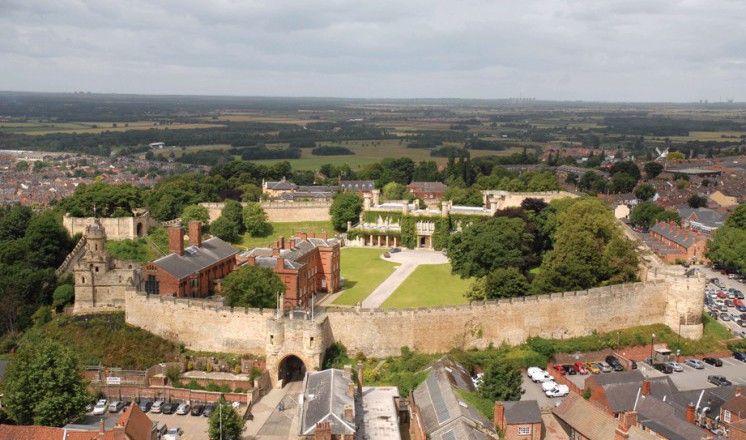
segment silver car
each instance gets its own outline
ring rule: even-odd
[[[684,361],[684,364],[690,367],[697,369],[703,369],[705,368],[705,364],[701,361],[696,359],[691,359]]]
[[[682,364],[675,362],[666,362],[666,364],[670,366],[675,372],[683,372],[683,368]]]
[[[597,363],[600,367],[603,373],[609,373],[613,371],[613,369],[608,363],[604,362]]]

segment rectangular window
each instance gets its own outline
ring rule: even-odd
[[[147,294],[159,295],[159,283],[155,275],[148,275],[145,284],[145,289]]]
[[[731,412],[728,410],[724,410],[723,419],[724,422],[729,423],[730,423],[731,419]]]
[[[530,435],[531,433],[531,427],[518,427],[518,435]]]

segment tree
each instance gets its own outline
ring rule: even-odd
[[[664,209],[652,202],[644,202],[637,205],[632,211],[630,215],[630,221],[635,225],[644,228],[649,228],[655,223],[659,215]]]
[[[41,341],[42,342],[22,346],[9,365],[4,382],[4,394],[3,403],[10,418],[20,425],[31,425],[62,426],[74,418],[84,414],[86,405],[90,400],[82,374],[78,359],[71,349],[55,342]]]
[[[592,171],[588,171],[579,179],[577,186],[579,190],[584,191],[592,195],[605,192],[606,190],[607,182],[605,178],[596,173]]]
[[[529,290],[530,286],[524,275],[516,267],[510,267],[506,268],[499,268],[476,280],[472,285],[470,289],[465,295],[470,301],[480,301],[493,299],[525,296]]]
[[[241,236],[239,232],[238,226],[227,220],[225,216],[221,216],[210,225],[210,233],[215,236],[229,243],[238,243]]]
[[[669,160],[675,162],[682,162],[687,159],[686,158],[683,153],[682,153],[678,151],[677,151],[669,153],[666,157],[668,161]]]
[[[650,200],[655,196],[656,192],[655,188],[650,183],[645,183],[638,186],[634,191],[635,196],[642,201],[646,201]]]
[[[560,189],[559,181],[556,175],[550,171],[539,173],[537,173],[530,177],[526,185],[528,191],[556,191]]]
[[[30,244],[29,255],[29,261],[39,267],[56,267],[63,262],[64,259],[72,248],[72,243],[67,231],[58,219],[53,211],[47,211],[32,218],[25,232],[25,239]]]
[[[183,224],[188,225],[192,221],[198,221],[202,222],[202,225],[209,225],[209,212],[207,208],[203,206],[199,205],[190,205],[186,206],[182,212],[180,217]]]
[[[407,188],[405,185],[394,182],[389,182],[382,188],[383,195],[386,200],[402,200],[406,199],[409,195]]]
[[[32,217],[32,209],[29,207],[19,205],[5,208],[0,208],[0,241],[13,240],[23,238],[25,234],[25,231]]]
[[[89,184],[79,184],[72,196],[61,201],[60,206],[67,212],[74,216],[83,217],[93,216],[95,206],[95,214],[100,217],[118,217],[131,216],[134,209],[143,206],[143,190],[131,184],[112,185],[104,182],[97,182]]]
[[[268,234],[270,225],[267,221],[268,218],[266,213],[259,203],[253,203],[249,202],[243,209],[243,223],[246,231],[253,236],[262,236]]]
[[[418,163],[414,170],[412,178],[413,181],[428,182],[435,181],[439,181],[441,178],[437,163],[433,161],[423,161]]]
[[[70,284],[62,284],[56,288],[53,294],[53,307],[58,310],[66,305],[71,304],[74,300],[74,286]]]
[[[444,192],[442,199],[445,200],[452,201],[454,205],[461,206],[483,206],[483,195],[476,187],[462,188],[451,186]]]
[[[261,200],[262,192],[261,188],[255,184],[251,183],[243,185],[238,189],[242,192],[242,201],[247,202],[257,202]]]
[[[24,172],[29,170],[29,163],[26,161],[18,161],[15,166],[16,171],[20,172]]]
[[[481,396],[492,401],[515,401],[520,400],[522,393],[521,385],[522,379],[520,372],[508,363],[496,360],[489,363],[485,369],[478,391]]]
[[[475,277],[483,277],[493,270],[510,266],[523,267],[531,257],[533,241],[532,235],[527,231],[525,221],[520,218],[497,217],[476,222],[464,228],[462,232],[452,235],[448,248],[448,254],[451,259],[453,273],[459,274],[462,278]]]
[[[690,208],[694,208],[695,209],[705,207],[707,206],[707,198],[694,194],[696,195],[693,195],[687,199],[687,204],[688,204]]]
[[[636,181],[640,179],[641,175],[639,168],[633,161],[624,161],[622,162],[617,162],[610,168],[609,173],[613,176],[619,173],[624,173],[632,177]]]
[[[635,187],[637,181],[634,177],[623,172],[613,174],[611,181],[611,191],[615,193],[624,193],[631,192]]]
[[[208,420],[208,432],[209,438],[217,440],[240,440],[244,425],[244,421],[230,404],[223,398],[223,397],[217,402],[217,406],[212,412]]]
[[[245,266],[239,270],[232,272],[224,278],[222,289],[222,293],[225,298],[227,306],[236,307],[271,308],[276,306],[276,301],[278,293],[284,293],[287,287],[271,269],[267,268],[252,266]]]
[[[656,162],[647,162],[644,166],[644,170],[646,175],[648,179],[653,179],[662,173],[664,169],[664,166]]]
[[[237,228],[238,234],[243,234],[245,231],[245,227],[243,219],[243,206],[238,202],[234,200],[230,199],[225,202],[221,215],[227,221],[233,226]]]
[[[330,210],[331,220],[335,230],[342,231],[346,230],[348,222],[355,222],[358,220],[362,207],[362,199],[356,193],[350,192],[339,192],[334,198]]]
[[[713,237],[707,244],[707,256],[710,260],[722,263],[725,266],[734,268],[742,273],[746,273],[746,204],[742,204],[737,207],[730,213],[723,226],[719,228],[714,232]]]

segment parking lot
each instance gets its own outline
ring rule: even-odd
[[[688,390],[716,387],[707,381],[707,376],[712,375],[723,375],[735,385],[746,385],[746,363],[737,360],[732,358],[723,358],[723,367],[717,367],[710,365],[706,365],[704,369],[698,370],[684,365],[684,372],[675,372],[671,374],[666,374],[647,368],[653,372],[647,371],[652,376],[659,376],[664,375],[670,377],[679,390],[683,391]]]
[[[718,278],[723,285],[723,287],[719,287],[711,283],[706,284],[708,290],[722,291],[727,292],[730,288],[746,292],[746,284],[736,280],[730,279],[725,275],[708,267],[698,267],[698,270],[705,275],[708,280],[712,278]],[[746,331],[746,327],[742,327],[732,320],[725,321],[718,319],[718,320],[722,325],[726,327],[735,335],[742,336],[744,331]],[[739,315],[743,312],[738,311],[735,307],[728,307],[728,311],[726,313]],[[709,308],[705,307],[705,312],[707,312]]]
[[[525,371],[523,371],[522,376],[523,380],[522,385],[522,389],[525,391],[520,400],[525,401],[532,400],[536,400],[540,408],[550,408],[558,405],[562,402],[563,398],[558,397],[552,398],[547,397],[542,390],[542,383],[535,383],[527,376]]]
[[[181,428],[184,433],[179,440],[203,440],[208,438],[207,429],[208,431],[208,418],[201,416],[182,415],[170,414],[171,415],[148,412],[147,415],[152,422],[164,422],[168,428],[177,427]],[[107,413],[101,416],[88,415],[82,420],[78,422],[81,425],[89,425],[96,431],[99,425],[99,421],[104,418],[107,429],[110,429],[121,416],[123,411],[116,413]]]

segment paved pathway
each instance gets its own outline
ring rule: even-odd
[[[447,257],[440,252],[435,251],[417,250],[405,250],[401,252],[391,254],[390,261],[400,264],[391,275],[387,278],[369,295],[362,301],[362,307],[367,308],[376,308],[381,306],[388,298],[409,276],[420,264],[444,264],[448,262]]]
[[[261,398],[252,408],[252,413],[254,419],[246,422],[246,427],[243,434],[243,438],[247,438],[254,439],[259,434],[261,430],[269,433],[270,435],[260,437],[269,439],[274,437],[277,433],[284,439],[288,437],[290,421],[283,416],[285,425],[284,436],[276,429],[278,420],[274,413],[285,414],[277,411],[277,407],[281,401],[285,401],[287,408],[292,396],[295,400],[297,397],[292,394],[297,394],[302,386],[302,382],[292,382],[282,389],[274,388],[266,395]]]

